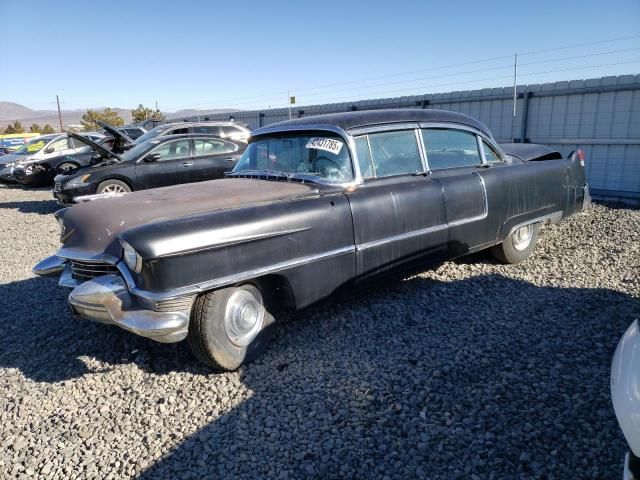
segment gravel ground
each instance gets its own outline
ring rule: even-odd
[[[286,478],[546,478],[620,478],[625,445],[611,407],[608,384],[610,360],[618,340],[632,319],[640,317],[640,210],[613,205],[596,205],[589,211],[543,231],[534,257],[520,266],[501,266],[480,253],[388,286],[322,304],[279,326],[272,345],[258,361],[237,373],[211,374],[192,359],[185,344],[159,345],[111,327],[71,319],[66,309],[65,292],[53,279],[34,278],[29,268],[57,249],[58,225],[50,214],[57,209],[49,191],[0,187],[0,332],[0,477],[83,478],[202,478],[267,477]]]

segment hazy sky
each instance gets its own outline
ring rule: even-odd
[[[130,108],[140,103],[151,106],[157,100],[161,109],[169,112],[182,108],[236,107],[246,109],[284,105],[289,89],[301,104],[437,92],[512,84],[513,52],[520,52],[519,83],[534,83],[640,72],[640,0],[519,1],[379,1],[355,2],[326,0],[322,2],[246,1],[114,1],[105,2],[0,0],[1,33],[0,100],[16,102],[37,109],[52,109],[58,93],[65,109],[104,106]],[[624,37],[632,38],[571,48],[557,48]],[[538,53],[523,53],[549,49],[557,50]]]

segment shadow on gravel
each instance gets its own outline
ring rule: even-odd
[[[24,213],[36,213],[46,215],[51,214],[62,208],[53,198],[52,200],[30,201],[0,202],[0,209],[14,209]]]
[[[380,478],[384,476],[409,478],[573,478],[577,471],[580,478],[618,478],[625,446],[608,399],[610,359],[619,338],[633,318],[640,316],[640,299],[611,290],[540,287],[498,275],[485,275],[448,283],[415,277],[390,287],[307,310],[299,320],[279,326],[275,340],[264,356],[244,370],[240,377],[254,396],[183,441],[142,474],[142,478],[229,478],[233,477],[326,478]],[[175,352],[149,351],[150,355],[174,356]],[[76,334],[89,339],[85,331],[76,330]]]
[[[618,478],[625,446],[609,402],[609,364],[616,343],[632,319],[640,316],[640,299],[613,290],[540,287],[494,274],[446,283],[419,277],[305,310],[298,320],[280,324],[268,352],[240,373],[240,379],[253,393],[250,398],[186,439],[142,474],[142,478],[317,477],[473,478],[570,478],[578,470],[580,478]],[[55,279],[35,278],[0,285],[0,367],[18,369],[26,378],[39,382],[60,382],[121,364],[136,364],[142,371],[158,374],[181,370],[204,375],[210,373],[192,358],[184,343],[164,346],[114,328],[71,318],[66,306],[66,290],[58,287]],[[215,410],[215,396],[196,408]],[[100,364],[84,362],[84,356],[98,360]]]
[[[80,357],[86,356],[111,365],[136,363],[143,370],[160,374],[178,370],[205,374],[210,372],[193,360],[185,344],[163,345],[128,333],[120,329],[87,321],[73,319],[66,302],[69,290],[57,286],[58,279],[37,277],[0,285],[0,368],[17,368],[29,379],[40,382],[57,382],[77,378],[87,373],[96,373],[96,369],[90,369]]]

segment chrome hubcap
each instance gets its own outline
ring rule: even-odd
[[[120,185],[116,184],[110,184],[112,185],[107,185],[102,191],[102,193],[126,193],[126,192],[125,188]]]
[[[529,245],[531,241],[533,233],[533,225],[530,224],[519,228],[515,230],[512,236],[512,240],[514,248],[519,251],[525,250]]]
[[[226,335],[233,344],[239,347],[244,347],[250,344],[255,338],[262,328],[264,317],[264,309],[261,298],[256,298],[249,290],[238,289],[229,298],[225,309],[224,324]]]

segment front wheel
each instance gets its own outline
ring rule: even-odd
[[[251,283],[235,287],[231,287],[207,293],[198,297],[193,305],[188,334],[188,342],[193,353],[199,361],[218,370],[234,371],[242,365],[250,363],[262,352],[270,340],[272,324],[274,320],[265,307],[260,290]]]
[[[522,262],[531,256],[537,242],[539,227],[537,223],[533,223],[517,228],[501,243],[491,248],[491,252],[494,257],[503,263],[510,264],[517,264]]]
[[[119,180],[112,179],[110,180],[106,180],[99,184],[98,188],[96,193],[101,194],[103,193],[108,194],[119,194],[131,192],[131,189],[126,183]]]

